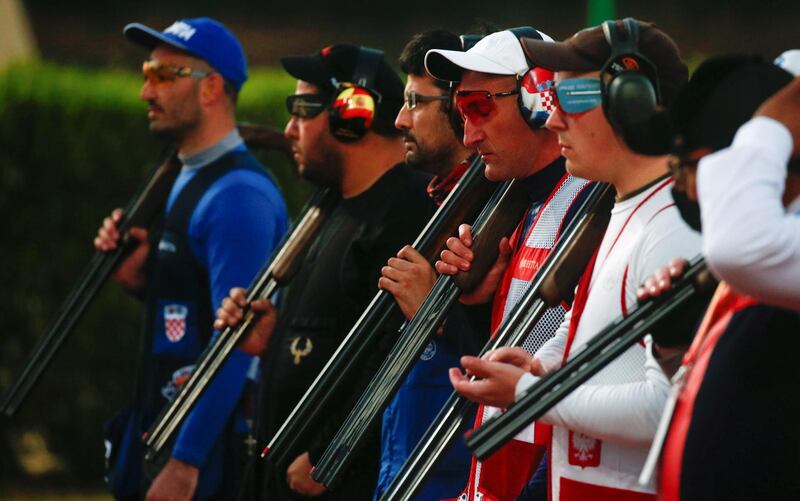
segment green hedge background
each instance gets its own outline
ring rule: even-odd
[[[164,146],[148,133],[145,105],[139,100],[140,76],[115,70],[98,71],[51,65],[12,66],[0,73],[0,282],[4,287],[4,298],[0,304],[3,333],[0,337],[0,391],[5,391],[22,368],[27,357],[93,253],[91,242],[102,218],[115,207],[123,207],[148,176]],[[103,447],[100,431],[104,420],[124,405],[132,393],[141,311],[138,303],[112,284],[104,288],[30,397],[13,419],[0,418],[0,500],[5,486],[47,484],[53,486],[96,485],[102,477]],[[238,119],[282,129],[288,119],[282,100],[295,87],[293,79],[278,69],[255,69],[241,94]],[[277,179],[291,210],[295,215],[313,189],[298,178],[286,158],[274,152],[259,155]]]

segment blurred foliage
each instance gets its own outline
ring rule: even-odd
[[[148,134],[145,105],[138,99],[140,81],[137,75],[115,71],[93,71],[50,65],[13,66],[0,74],[0,217],[3,239],[0,248],[0,283],[5,284],[5,299],[0,305],[0,317],[4,322],[4,334],[0,340],[0,392],[9,386],[93,253],[91,241],[101,220],[112,208],[124,206],[149,175],[164,147]],[[102,477],[103,450],[101,424],[132,397],[141,317],[141,305],[112,284],[104,288],[30,397],[13,419],[0,421],[0,485],[38,485],[45,481],[52,486],[95,485]],[[282,101],[293,88],[295,82],[279,70],[254,70],[240,97],[239,120],[282,128],[288,118]],[[261,158],[277,179],[294,215],[312,190],[298,179],[286,158],[273,152]]]

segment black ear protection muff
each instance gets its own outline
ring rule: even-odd
[[[363,137],[371,127],[376,117],[377,108],[381,101],[382,97],[374,88],[376,74],[380,63],[383,57],[383,51],[360,46],[353,75],[352,82],[340,82],[332,77],[331,82],[334,88],[333,99],[329,108],[329,125],[331,133],[339,140],[345,142],[353,142]]]
[[[452,130],[459,141],[463,141],[464,129],[464,123],[463,118],[455,105],[454,97],[459,82],[450,82],[449,87],[449,98],[446,102],[445,112],[448,113]],[[483,35],[467,34],[463,34],[459,36],[461,44],[461,49],[465,52],[471,48],[479,41],[483,38]]]
[[[611,49],[611,56],[600,71],[601,89],[605,114],[615,130],[623,136],[636,127],[640,127],[654,116],[661,99],[657,70],[654,64],[638,51],[639,31],[638,22],[632,18],[624,18],[621,28],[616,21],[605,21],[602,26],[605,38]]]
[[[546,121],[554,107],[553,101],[550,94],[554,75],[552,71],[541,68],[531,67],[523,76],[517,76],[516,88],[518,108],[524,120],[530,128],[537,130],[544,127]],[[537,30],[529,26],[513,28],[508,30],[519,40],[524,37],[539,40],[543,40],[541,33]]]

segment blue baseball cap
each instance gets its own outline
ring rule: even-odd
[[[125,26],[123,30],[124,35],[132,42],[152,50],[156,45],[162,43],[179,49],[204,60],[227,80],[235,86],[236,90],[240,90],[247,78],[247,66],[246,57],[240,43],[230,30],[218,21],[205,17],[178,20],[160,32],[140,23],[131,23]]]

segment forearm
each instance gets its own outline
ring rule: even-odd
[[[178,435],[172,454],[174,458],[199,467],[203,465],[214,445],[221,435],[234,412],[240,399],[253,358],[236,349],[217,374],[188,416]]]
[[[800,273],[800,217],[786,213],[782,203],[787,164],[792,148],[791,137],[783,126],[772,120],[762,118],[749,122],[740,129],[731,147],[702,159],[698,173],[698,192],[702,214],[704,253],[712,270],[735,289],[764,301],[792,308],[800,308],[800,281],[796,280]]]
[[[621,384],[582,384],[541,418],[541,422],[564,427],[600,439],[635,447],[647,447],[651,443],[669,391],[669,382],[655,361],[649,356],[645,371],[646,375],[644,381]],[[531,375],[526,375],[518,382],[516,395],[518,399],[525,389],[538,382],[539,378]]]

